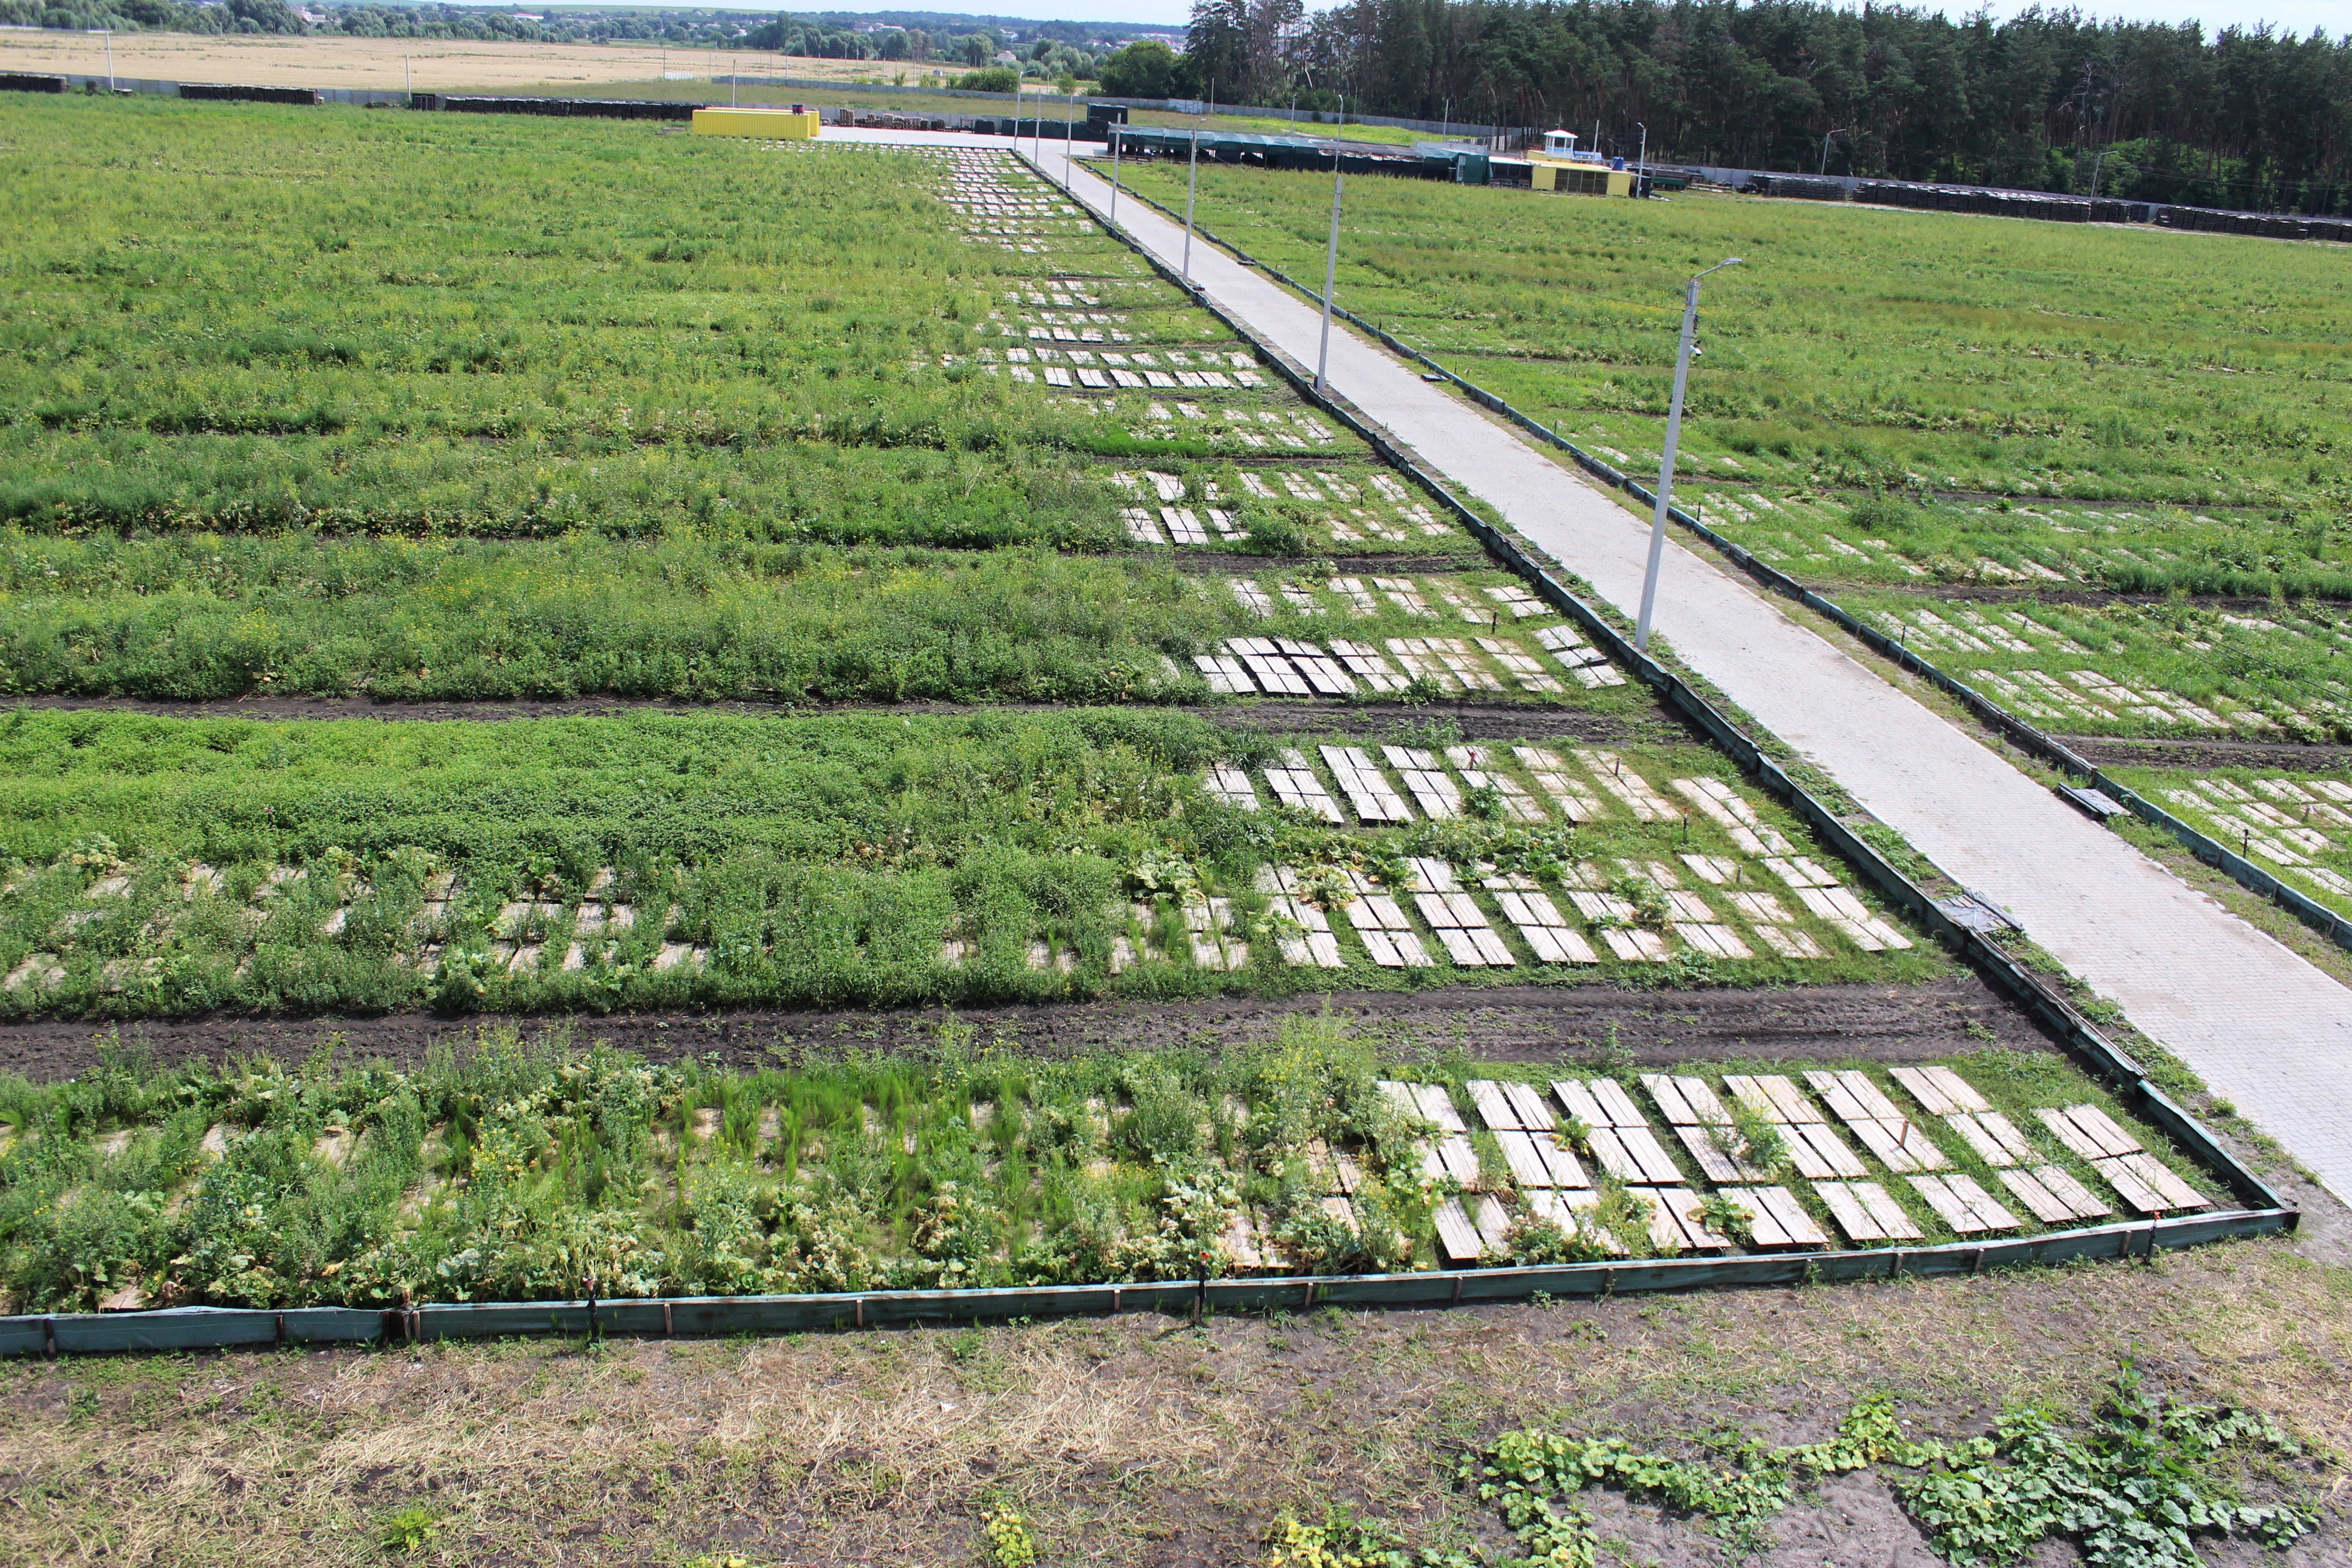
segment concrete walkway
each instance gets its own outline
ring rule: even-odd
[[[2042,944],[2297,1156],[2336,1196],[2352,1202],[2352,992],[2077,813],[1976,739],[1784,613],[1780,602],[1670,540],[1660,590],[1656,630],[1680,656],[1963,885],[1995,899]],[[1335,327],[1327,381],[1466,492],[1494,504],[1517,531],[1590,581],[1601,597],[1630,616],[1638,605],[1647,546],[1647,524],[1470,405],[1439,390],[1386,353]],[[1192,247],[1192,279],[1219,304],[1311,370],[1317,360],[1319,312],[1197,238]],[[1171,268],[1182,253],[1182,228],[1138,201],[1119,200],[1119,225]],[[1081,169],[1072,194],[1102,216],[1110,198],[1108,182]],[[1059,181],[1062,149],[1049,146],[1041,172]]]

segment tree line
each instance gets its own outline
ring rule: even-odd
[[[2273,29],[2103,21],[2076,11],[2032,8],[2005,22],[1877,4],[1856,11],[1804,0],[1353,0],[1306,17],[1297,0],[1195,0],[1186,53],[1174,62],[1171,88],[1233,102],[1279,103],[1412,118],[1574,130],[1606,153],[1635,156],[1645,133],[1651,157],[1688,163],[2006,185],[2165,202],[2322,214],[2352,211],[2352,36],[2296,37]]]

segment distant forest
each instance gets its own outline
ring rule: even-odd
[[[1855,11],[1800,0],[1740,5],[1728,0],[1357,0],[1303,18],[1298,0],[1196,0],[1180,82],[1226,101],[1310,105],[1387,115],[1599,132],[1604,151],[1634,155],[1645,122],[1651,153],[1690,163],[1979,183],[2084,194],[2157,201],[2319,214],[2352,211],[2352,37],[2294,38],[2270,30],[2096,21],[2073,10],[2029,10],[2004,23],[1875,5]]]
[[[0,21],[43,26],[643,42],[975,67],[999,60],[999,74],[1090,80],[1127,97],[1213,96],[1217,101],[1395,116],[1576,131],[1611,153],[1649,153],[1668,162],[1969,183],[2204,205],[2324,214],[2352,213],[2352,34],[2298,37],[2269,30],[2098,21],[2077,11],[2030,9],[2005,23],[1874,4],[1855,11],[1806,0],[1355,0],[1307,16],[1299,0],[1194,0],[1186,53],[1175,56],[1133,24],[1053,23],[960,14],[568,9],[558,1],[528,13],[425,0],[321,0],[299,11],[282,0],[0,0]]]

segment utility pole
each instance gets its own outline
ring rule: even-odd
[[[1122,139],[1116,125],[1107,127],[1106,134],[1110,142],[1113,154],[1113,177],[1108,216],[1108,222],[1115,226],[1116,219],[1116,208],[1119,180],[1119,155]]]
[[[1636,122],[1642,136],[1637,159],[1637,178],[1633,193],[1637,198],[1646,195],[1646,125]]]
[[[1072,118],[1074,111],[1075,95],[1071,95],[1066,101],[1065,170],[1065,182],[1066,191],[1070,188],[1072,176],[1070,137],[1073,127]],[[1042,121],[1042,104],[1040,110]]]
[[[1742,264],[1741,258],[1731,258],[1689,279],[1683,324],[1643,586],[1637,622],[1636,647],[1647,651],[1671,500],[1671,493],[1689,364],[1692,358],[1701,279],[1716,270]]]
[[[1442,111],[1441,141],[1446,140],[1450,128],[1450,98],[1444,100],[1444,108]]]
[[[110,43],[111,39],[111,28],[105,31],[106,65],[110,93],[114,91],[116,86],[111,59]]]
[[[1341,154],[1335,141],[1334,154],[1334,197],[1327,258],[1326,285],[1322,303],[1320,344],[1314,389],[1319,395],[1324,393],[1334,286],[1336,278],[1336,254],[1340,223],[1343,175]],[[1344,125],[1344,99],[1339,100],[1340,121]]]
[[[1196,128],[1192,134],[1185,226],[1185,236],[1182,264],[1181,273],[1185,282],[1190,285],[1189,259],[1192,236],[1194,200],[1197,184],[1197,158],[1199,132]]]
[[[730,55],[730,107],[737,107],[737,58]]]

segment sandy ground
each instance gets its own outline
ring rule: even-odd
[[[702,79],[736,71],[832,80],[895,82],[903,70],[908,86],[933,85],[923,68],[882,61],[849,61],[628,45],[567,45],[383,38],[235,37],[160,33],[114,36],[111,66],[117,78],[352,89],[404,89],[404,84],[415,90],[502,88],[548,84]],[[0,71],[103,75],[108,68],[105,39],[94,34],[0,30]]]

